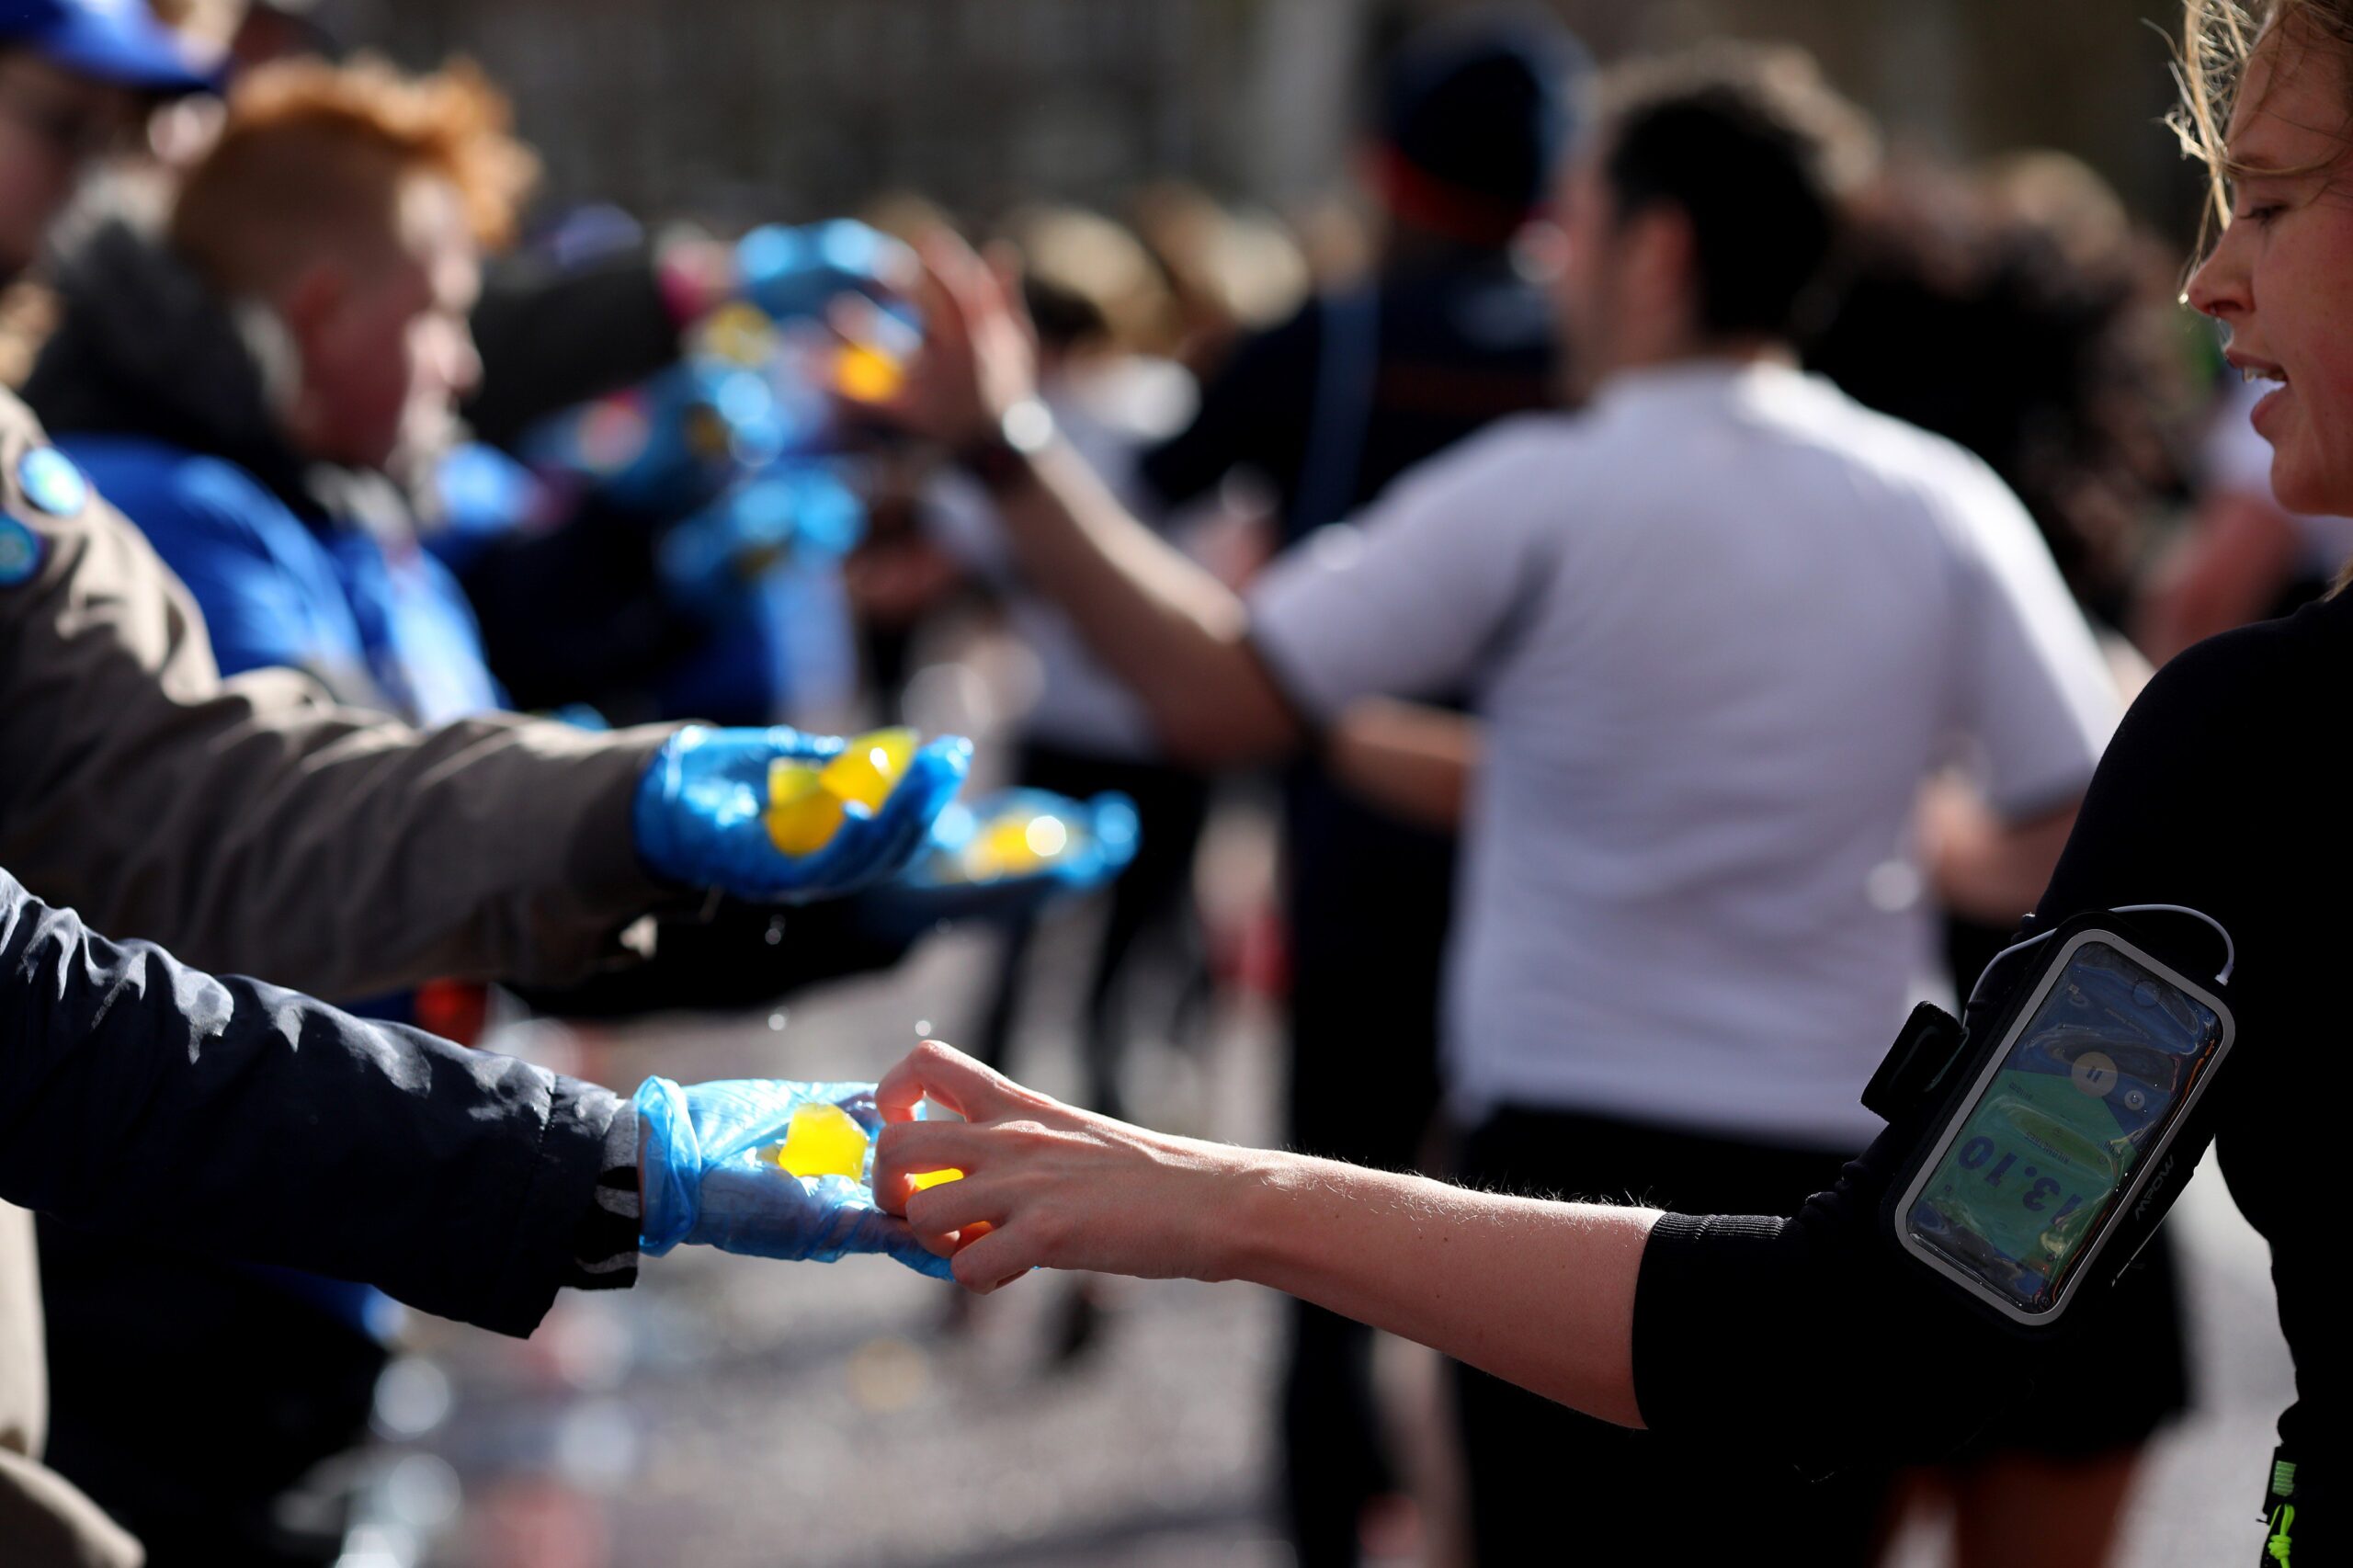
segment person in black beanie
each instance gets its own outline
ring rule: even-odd
[[[1511,245],[1549,195],[1572,124],[1587,56],[1574,37],[1536,17],[1491,10],[1449,19],[1410,37],[1383,70],[1358,167],[1388,225],[1373,278],[1312,299],[1290,319],[1241,344],[1206,389],[1194,423],[1143,460],[1142,479],[1171,507],[1208,492],[1239,470],[1256,474],[1275,494],[1281,548],[1364,506],[1403,472],[1501,417],[1556,403],[1563,380],[1558,339],[1542,290],[1516,266]],[[1436,1059],[1441,966],[1452,898],[1453,838],[1387,816],[1348,793],[1312,758],[1291,766],[1285,778],[1290,1054],[1286,1137],[1291,1148],[1392,1169],[1420,1161],[1439,1093]],[[1352,1568],[1368,1505],[1400,1489],[1373,1394],[1371,1332],[1313,1306],[1293,1302],[1281,1397],[1286,1511],[1302,1568]]]

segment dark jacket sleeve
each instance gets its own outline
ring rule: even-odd
[[[656,257],[641,248],[568,269],[520,261],[502,265],[488,278],[472,323],[483,368],[480,389],[465,408],[468,421],[482,439],[509,449],[531,424],[550,414],[643,381],[678,358],[681,328],[665,297]]]
[[[442,974],[566,983],[620,955],[616,935],[641,914],[676,897],[638,863],[630,816],[635,784],[667,729],[599,734],[498,715],[424,732],[330,703],[317,684],[283,669],[221,680],[195,606],[136,530],[98,497],[54,513],[33,505],[15,481],[41,437],[28,413],[0,392],[0,494],[20,564],[0,586],[0,862],[46,899],[73,905],[108,932],[162,942],[192,963],[261,974],[332,998],[365,995]]]
[[[145,942],[114,943],[89,931],[72,911],[47,907],[0,870],[0,1198],[83,1224],[371,1283],[426,1311],[518,1335],[532,1330],[571,1267],[574,1239],[593,1209],[608,1132],[625,1108],[610,1092],[515,1060],[464,1050],[415,1029],[355,1018],[306,997],[246,979],[204,975]]]

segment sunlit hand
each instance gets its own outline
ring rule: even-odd
[[[939,229],[924,237],[915,247],[924,270],[920,299],[926,336],[898,395],[877,409],[885,418],[952,449],[968,448],[1000,429],[1006,412],[1037,394],[1037,342],[1010,268],[994,267],[950,230]]]
[[[1253,1180],[1253,1152],[1156,1133],[1069,1106],[1019,1085],[942,1042],[926,1041],[884,1076],[875,1096],[884,1125],[876,1143],[874,1190],[880,1207],[904,1215],[918,1243],[951,1261],[956,1281],[986,1294],[1036,1267],[1093,1270],[1147,1278],[1227,1278],[1219,1222]],[[965,1118],[965,1121],[914,1119],[925,1098]],[[952,1168],[964,1178],[915,1190],[915,1175]]]

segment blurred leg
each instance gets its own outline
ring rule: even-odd
[[[1009,1073],[1012,1036],[1018,1019],[1029,959],[1036,930],[1036,921],[1024,919],[1009,926],[1003,934],[993,988],[972,1049],[975,1055],[994,1068]]]
[[[1970,1466],[1955,1477],[1957,1568],[2098,1568],[2111,1560],[2142,1452],[2136,1448],[2075,1460],[2016,1453],[1995,1454]]]
[[[1360,1515],[1369,1500],[1394,1490],[1397,1483],[1380,1439],[1382,1425],[1372,1380],[1372,1332],[1359,1324],[1296,1301],[1289,1303],[1290,1333],[1282,1405],[1285,1505],[1301,1568],[1352,1568],[1358,1561]]]
[[[1120,1074],[1128,1043],[1130,1009],[1121,1006],[1131,983],[1133,960],[1147,939],[1166,933],[1182,934],[1184,945],[1194,945],[1185,928],[1191,921],[1192,865],[1207,812],[1209,787],[1199,777],[1154,764],[1100,768],[1092,790],[1119,789],[1129,794],[1138,809],[1140,839],[1136,857],[1110,889],[1110,901],[1088,983],[1085,1030],[1089,1082],[1096,1108],[1116,1117],[1125,1117]]]
[[[1954,1499],[1960,1568],[1998,1563],[2096,1568],[2111,1557],[2138,1458],[2154,1434],[2188,1404],[2187,1334],[2175,1246],[2162,1230],[2114,1290],[2097,1338],[2044,1369],[2035,1380],[2033,1421],[1994,1425],[1942,1469]]]
[[[1802,1562],[1813,1568],[1870,1563],[1887,1509],[1890,1477],[1875,1471],[1811,1482],[1777,1456],[1709,1446],[1605,1424],[1462,1367],[1456,1383],[1476,1562],[1490,1568],[1535,1561],[1569,1563]],[[1460,1174],[1474,1185],[1573,1196],[1635,1193],[1687,1212],[1788,1212],[1836,1175],[1837,1156],[1735,1142],[1564,1114],[1506,1110],[1464,1140]]]

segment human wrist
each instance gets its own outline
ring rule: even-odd
[[[1202,1210],[1210,1218],[1202,1242],[1201,1278],[1214,1282],[1234,1280],[1263,1284],[1281,1270],[1284,1258],[1296,1248],[1301,1220],[1301,1199],[1309,1186],[1304,1157],[1279,1151],[1226,1147],[1221,1150],[1211,1177],[1213,1191]]]
[[[699,1213],[698,1190],[701,1164],[699,1145],[683,1089],[673,1081],[651,1075],[637,1089],[629,1108],[638,1119],[636,1158],[640,1188],[640,1252],[644,1256],[659,1257],[689,1238]]]
[[[703,725],[686,725],[675,731],[644,760],[631,795],[629,811],[630,840],[642,873],[670,886],[692,885],[697,881],[689,872],[675,812],[684,786],[684,755],[703,742],[709,732]]]
[[[1032,392],[983,415],[954,447],[955,461],[994,494],[1003,495],[1036,483],[1038,460],[1055,444],[1059,433],[1051,409]]]

